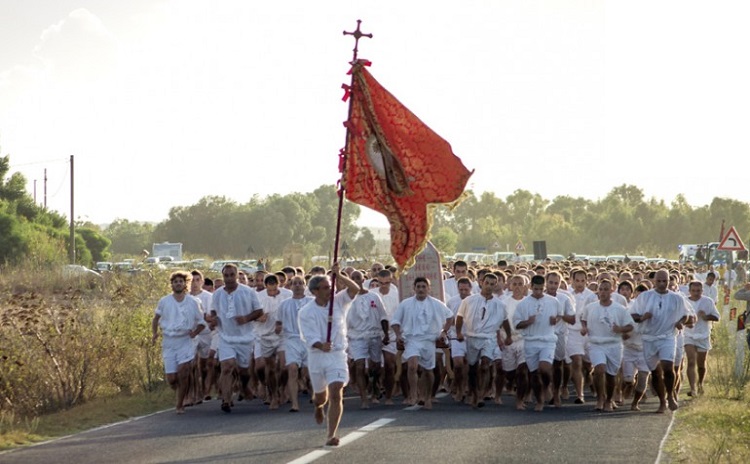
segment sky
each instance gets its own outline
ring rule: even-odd
[[[522,188],[552,201],[559,194],[598,200],[623,183],[638,186],[646,196],[670,202],[681,193],[693,207],[708,205],[715,196],[750,202],[748,128],[750,121],[749,3],[745,2],[529,0],[443,1],[312,1],[68,0],[1,0],[0,13],[0,155],[11,155],[11,171],[25,174],[29,190],[43,205],[45,168],[47,173],[47,206],[70,217],[70,156],[75,157],[75,219],[102,224],[118,219],[159,222],[166,219],[171,207],[192,205],[206,195],[219,195],[244,203],[254,196],[307,192],[339,180],[337,155],[344,144],[347,104],[342,101],[354,40],[341,32],[354,30],[358,18],[363,32],[375,35],[360,40],[359,57],[372,61],[371,74],[445,140],[473,173],[468,185],[477,195],[489,190],[502,199]],[[367,209],[359,225],[387,226],[384,217]]]

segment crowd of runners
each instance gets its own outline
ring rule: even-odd
[[[301,396],[313,402],[315,420],[328,426],[326,445],[336,445],[345,387],[358,395],[361,409],[398,402],[431,410],[441,390],[468,408],[483,408],[488,401],[503,405],[504,397],[515,409],[541,411],[546,407],[560,407],[564,401],[580,405],[592,400],[595,410],[608,411],[624,407],[638,412],[646,395],[655,395],[657,414],[679,408],[679,394],[701,395],[706,374],[706,357],[711,348],[711,326],[721,318],[717,306],[719,284],[714,270],[669,263],[654,268],[637,261],[591,265],[582,261],[511,263],[474,267],[460,260],[444,267],[443,298],[430,297],[432,282],[421,275],[414,280],[412,297],[400,298],[394,268],[376,262],[366,269],[313,267],[309,272],[288,265],[278,272],[259,271],[249,275],[229,263],[214,280],[196,271],[171,274],[172,293],[159,300],[152,326],[154,343],[161,333],[166,380],[176,392],[176,412],[182,414],[187,406],[217,397],[222,411],[229,414],[237,402],[259,398],[272,410],[300,411]],[[750,284],[745,284],[734,297],[750,301]],[[681,387],[684,368],[688,384]]]

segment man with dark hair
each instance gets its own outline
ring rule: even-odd
[[[529,372],[531,387],[536,399],[535,411],[542,411],[544,407],[544,394],[551,383],[552,369],[557,338],[555,331],[555,327],[564,314],[560,303],[556,298],[544,293],[545,285],[545,277],[540,275],[536,275],[531,278],[531,289],[532,293],[519,303],[513,318],[513,325],[522,333],[524,340],[524,353]]]
[[[254,321],[263,315],[263,310],[255,292],[248,286],[240,285],[237,279],[238,275],[238,267],[233,264],[226,264],[222,270],[224,286],[213,294],[211,305],[210,318],[217,320],[219,333],[218,353],[221,366],[221,373],[219,384],[222,395],[221,410],[227,413],[231,412],[231,404],[235,371],[239,373],[240,382],[245,396],[252,397],[248,389],[250,360],[253,342],[253,334],[250,322]]]
[[[707,355],[711,348],[711,340],[712,322],[719,322],[720,316],[714,301],[707,297],[702,295],[704,285],[698,281],[692,281],[689,285],[689,295],[688,300],[695,314],[696,320],[694,324],[687,325],[684,330],[684,349],[687,356],[687,375],[690,386],[688,397],[703,393],[703,383],[706,373],[706,363]]]
[[[280,397],[277,364],[277,356],[281,347],[281,336],[276,333],[276,323],[278,310],[283,301],[292,297],[292,291],[281,287],[277,274],[267,274],[264,281],[265,289],[257,294],[259,302],[264,311],[263,315],[253,322],[253,329],[255,337],[254,351],[256,376],[264,379],[271,397],[266,399],[270,404],[269,409],[275,409],[279,407]]]
[[[301,309],[314,298],[305,295],[305,282],[303,277],[295,276],[290,279],[292,296],[284,300],[279,307],[276,319],[276,333],[281,334],[282,339],[279,357],[287,375],[282,374],[281,389],[286,385],[288,396],[292,404],[290,412],[299,412],[298,391],[298,382],[300,378],[305,379],[307,375],[307,351],[301,339],[298,318]]]
[[[716,273],[713,271],[709,271],[706,275],[705,283],[704,281],[703,286],[702,296],[705,296],[709,298],[716,304],[718,300],[718,287],[715,283],[716,277]]]
[[[209,364],[214,367],[210,362],[211,354],[211,340],[214,332],[207,323],[205,329],[196,337],[197,341],[196,346],[197,356],[194,374],[195,380],[191,389],[193,397],[190,402],[194,403],[198,403],[202,401],[204,396],[207,392],[206,387],[209,371]],[[212,297],[212,293],[203,289],[203,276],[201,272],[197,270],[191,271],[192,280],[190,284],[190,295],[200,300],[202,313],[209,311]]]
[[[463,300],[456,316],[456,337],[459,342],[464,340],[464,332],[466,336],[466,358],[469,365],[468,378],[469,391],[471,395],[472,407],[476,408],[485,406],[482,400],[488,392],[491,378],[491,363],[494,359],[494,353],[498,346],[510,345],[512,343],[510,327],[505,309],[505,303],[500,299],[494,297],[493,290],[497,283],[497,277],[491,273],[486,273],[483,277],[480,294],[471,295]]]
[[[466,341],[458,341],[454,322],[449,329],[447,334],[450,341],[450,348],[453,364],[453,371],[454,375],[451,389],[455,401],[462,402],[466,391],[465,359],[466,351]],[[463,300],[471,295],[472,285],[470,280],[465,277],[461,277],[457,283],[459,294],[449,299],[446,304],[453,314],[454,321]]]
[[[567,354],[571,361],[571,374],[576,394],[575,404],[584,404],[584,382],[588,378],[591,368],[588,353],[588,338],[580,332],[582,327],[580,320],[580,315],[587,302],[592,298],[596,298],[596,294],[587,287],[588,283],[588,274],[583,268],[575,268],[571,270],[572,287],[573,287],[571,294],[575,301],[576,321],[573,325],[568,327]]]
[[[599,282],[599,301],[590,304],[585,307],[581,316],[582,329],[581,334],[589,336],[590,344],[590,356],[591,362],[594,367],[594,383],[597,396],[596,410],[612,411],[616,376],[621,366],[623,350],[623,335],[632,331],[634,327],[634,321],[624,306],[612,301],[611,296],[613,285],[611,280],[605,278]]]
[[[407,361],[407,373],[409,385],[409,397],[405,400],[405,404],[416,405],[421,396],[425,409],[432,409],[432,387],[434,379],[436,344],[442,333],[446,333],[452,322],[452,312],[439,300],[429,295],[430,287],[429,279],[420,276],[415,279],[414,284],[415,295],[402,301],[391,319],[391,326],[396,333],[397,341],[404,344],[404,357]],[[419,368],[423,369],[420,380]]]
[[[454,261],[452,272],[453,276],[445,280],[443,283],[444,292],[446,301],[452,297],[458,294],[457,284],[457,280],[463,277],[469,277],[469,271],[467,263],[461,260]],[[478,293],[478,287],[472,281],[472,293]]]
[[[395,385],[395,378],[397,358],[397,354],[396,335],[392,327],[389,327],[388,344],[384,344],[382,348],[383,361],[383,378],[385,402],[386,405],[393,405],[392,397]],[[398,289],[393,283],[393,275],[391,271],[387,269],[381,269],[376,276],[380,284],[376,292],[381,299],[385,310],[390,322],[400,302]],[[402,381],[401,385],[408,385],[408,382]]]
[[[187,288],[191,279],[190,274],[182,271],[176,271],[170,277],[172,293],[160,299],[152,321],[152,343],[156,343],[159,327],[163,333],[162,350],[166,379],[171,388],[176,391],[176,414],[184,414],[184,403],[189,386],[190,372],[195,355],[195,347],[192,340],[205,328],[205,324],[199,301],[188,294]]]
[[[546,277],[546,285],[545,292],[549,295],[557,298],[561,305],[563,314],[560,321],[555,328],[557,339],[553,365],[553,393],[552,404],[556,407],[561,407],[561,389],[564,383],[566,391],[570,371],[568,366],[566,377],[566,367],[569,363],[569,359],[567,355],[567,348],[568,326],[575,324],[576,320],[575,311],[575,300],[569,292],[560,289],[562,278],[561,274],[557,271],[549,271]]]

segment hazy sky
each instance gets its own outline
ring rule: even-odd
[[[24,173],[40,204],[43,200],[43,171],[47,169],[48,206],[69,215],[69,156],[75,155],[76,218],[104,224],[118,218],[143,221],[163,221],[171,206],[190,205],[205,195],[223,195],[243,203],[254,195],[308,191],[339,180],[337,153],[344,143],[347,106],[341,99],[354,40],[341,34],[363,19],[362,29],[375,35],[360,42],[360,57],[371,60],[373,76],[448,142],[467,167],[476,171],[468,185],[478,193],[489,190],[502,198],[521,188],[551,199],[562,194],[597,200],[622,183],[638,185],[647,194],[670,202],[681,192],[694,207],[708,204],[715,195],[750,202],[749,176],[750,72],[748,57],[750,6],[747,2],[638,1],[390,1],[217,1],[1,0],[0,9],[0,155],[11,154],[12,170]],[[364,214],[362,225],[385,225],[378,213]]]

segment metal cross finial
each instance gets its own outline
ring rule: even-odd
[[[355,31],[351,32],[343,31],[343,35],[350,35],[354,36],[355,40],[355,46],[353,50],[353,57],[352,64],[357,60],[358,48],[358,42],[361,37],[366,37],[371,38],[374,36],[371,34],[366,34],[361,32],[360,29],[361,20],[357,20],[357,27]]]

